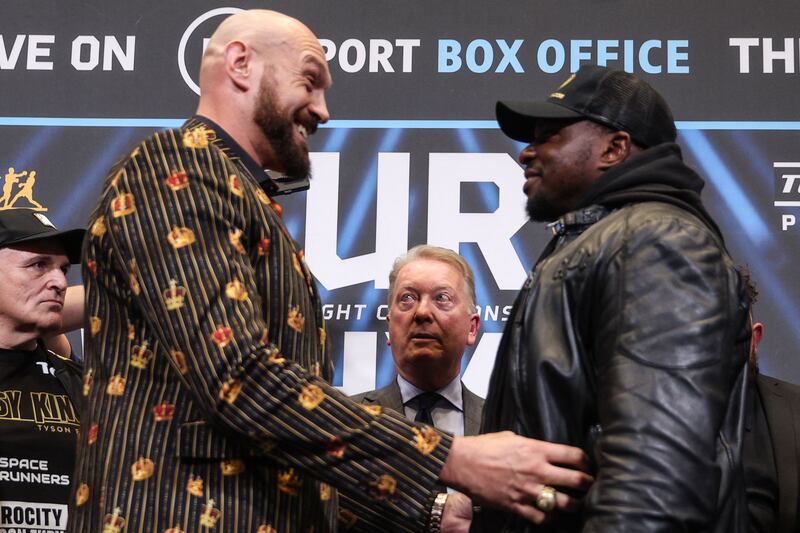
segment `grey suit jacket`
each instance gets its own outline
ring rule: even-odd
[[[769,429],[776,466],[778,489],[778,533],[786,533],[800,531],[797,512],[798,504],[798,478],[800,474],[800,386],[759,374],[757,381],[758,391],[761,398]]]
[[[351,396],[354,401],[367,405],[379,405],[382,407],[391,409],[404,415],[404,410],[400,387],[395,379],[390,384],[383,388]],[[464,416],[464,421],[465,435],[470,436],[479,434],[484,401],[483,399],[473,393],[462,383]]]

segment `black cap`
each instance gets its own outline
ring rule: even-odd
[[[635,142],[643,147],[650,147],[666,142],[674,142],[677,134],[672,113],[663,97],[644,80],[623,71],[594,66],[583,66],[571,76],[543,102],[498,101],[496,107],[496,114],[499,125],[505,134],[515,140],[529,142],[533,140],[535,122],[539,119],[551,119],[586,118],[614,129],[629,133]]]
[[[62,243],[66,254],[72,264],[80,263],[82,243],[85,233],[85,229],[78,229],[59,231],[44,214],[25,208],[0,210],[0,248],[16,244],[46,239],[56,239]]]

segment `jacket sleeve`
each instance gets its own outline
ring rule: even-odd
[[[584,532],[627,531],[655,532],[708,530],[715,521],[721,476],[717,463],[721,429],[736,381],[741,379],[746,356],[740,349],[742,340],[734,338],[745,324],[745,305],[738,300],[738,278],[724,250],[708,229],[688,219],[664,217],[625,227],[624,245],[607,262],[601,275],[593,345],[597,376],[597,392],[600,433],[595,445],[598,473],[586,500]]]
[[[171,363],[207,422],[231,439],[271,455],[276,460],[357,496],[361,502],[384,508],[386,518],[399,531],[423,530],[429,513],[428,499],[450,448],[450,437],[427,431],[391,413],[368,411],[295,362],[313,360],[300,351],[311,342],[325,342],[311,320],[302,321],[302,314],[281,333],[281,343],[270,342],[279,332],[269,331],[266,316],[277,303],[292,306],[292,291],[298,288],[287,279],[277,285],[283,294],[262,294],[257,287],[257,276],[251,254],[256,248],[251,240],[254,212],[270,199],[258,198],[252,180],[234,179],[239,171],[229,157],[212,143],[188,142],[179,129],[160,133],[139,145],[130,158],[120,166],[106,186],[104,216],[110,228],[106,236],[119,285],[135,284],[129,296],[165,354],[181,353],[184,364]],[[287,278],[302,269],[279,222],[260,229],[273,243],[266,276]],[[164,291],[173,286],[185,290],[185,305],[170,309]]]

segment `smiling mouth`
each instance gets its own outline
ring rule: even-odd
[[[539,174],[530,173],[530,174],[526,172],[525,176],[526,180],[523,185],[523,192],[527,195],[534,184],[541,180],[541,175]]]

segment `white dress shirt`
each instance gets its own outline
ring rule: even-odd
[[[462,387],[460,376],[456,376],[449,384],[435,392],[439,393],[444,399],[439,401],[437,405],[430,411],[435,427],[457,436],[464,436],[463,400]],[[415,386],[398,374],[397,379],[404,407],[404,413],[409,420],[414,420],[417,414],[416,403],[411,400],[425,391]]]

